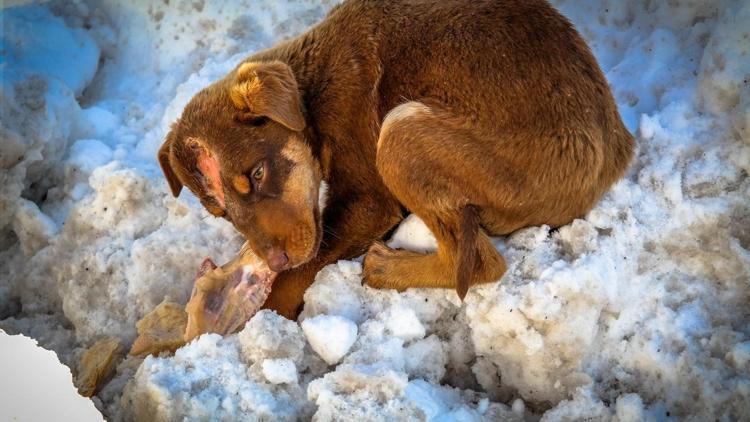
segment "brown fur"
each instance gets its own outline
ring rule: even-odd
[[[623,125],[605,79],[589,49],[570,23],[543,0],[386,1],[349,1],[335,8],[323,22],[300,36],[247,58],[234,71],[195,95],[173,127],[158,157],[174,195],[186,184],[212,213],[229,219],[263,258],[286,264],[265,306],[294,318],[317,271],[329,263],[367,253],[363,271],[368,285],[403,290],[409,287],[454,287],[462,298],[472,284],[498,280],[507,269],[504,259],[491,244],[488,235],[504,235],[529,225],[561,226],[586,213],[626,168],[632,156],[633,140]],[[432,254],[392,250],[377,241],[402,219],[404,208],[419,215],[434,233],[440,248]],[[316,201],[321,179],[329,185],[327,205],[322,211]],[[216,168],[221,176],[218,184],[200,170]],[[264,165],[260,182],[252,177],[260,162]],[[190,138],[199,140],[199,147],[190,147]]]

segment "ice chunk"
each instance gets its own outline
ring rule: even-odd
[[[417,317],[413,309],[405,307],[394,307],[389,309],[384,317],[387,329],[395,336],[407,341],[423,338],[425,335],[425,329]]]
[[[328,266],[322,269],[316,277],[317,282],[307,289],[304,296],[305,304],[301,318],[322,314],[339,315],[358,323],[364,321],[366,305],[361,298],[361,264],[353,262],[340,261],[336,264]]]
[[[310,383],[308,390],[308,398],[318,406],[315,416],[316,420],[330,420],[334,419],[347,420],[416,420],[447,421],[458,420],[465,421],[494,420],[523,421],[522,417],[514,414],[504,405],[489,402],[481,394],[433,384],[420,380],[408,381],[407,377],[402,373],[382,368],[375,369],[366,366],[343,364],[337,367],[335,371]]]
[[[313,350],[330,365],[336,364],[347,354],[357,337],[358,328],[356,324],[350,320],[336,315],[321,315],[310,318],[304,320],[301,325],[304,333]]]
[[[405,374],[387,369],[380,369],[372,371],[365,370],[361,371],[355,366],[345,364],[337,367],[335,372],[331,372],[309,384],[307,393],[308,399],[312,401],[318,406],[315,416],[318,420],[332,420],[338,418],[345,420],[365,419],[370,415],[375,415],[383,420],[401,419],[406,420],[424,419],[424,412],[413,403],[405,399],[404,392],[409,380]]]
[[[264,375],[268,381],[274,384],[287,383],[296,383],[298,378],[296,366],[292,360],[287,358],[288,359],[267,359],[262,362],[262,370]]]
[[[599,420],[604,421],[611,420],[611,410],[595,397],[595,395],[588,389],[581,388],[576,390],[572,398],[568,400],[563,400],[554,408],[544,414],[541,420],[543,422],[585,420]]]
[[[746,341],[748,342],[738,343],[728,352],[728,356],[736,368],[741,369],[746,371],[750,370],[750,341]]]
[[[301,364],[305,340],[298,324],[283,317],[270,310],[262,310],[250,319],[238,336],[242,354],[248,362],[257,362],[267,359],[290,359],[297,364]]]
[[[496,403],[490,404],[487,399],[483,399],[478,395],[452,388],[428,383],[423,380],[414,380],[409,382],[404,392],[405,397],[423,412],[423,419],[430,421],[466,421],[499,420],[514,422],[523,422],[522,416],[515,414],[506,406]]]

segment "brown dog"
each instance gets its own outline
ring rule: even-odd
[[[570,23],[544,0],[350,1],[335,8],[323,22],[298,37],[247,58],[237,68],[193,97],[157,155],[175,197],[185,184],[212,214],[229,219],[274,271],[282,271],[265,306],[293,319],[302,303],[304,292],[324,265],[368,252],[363,266],[367,284],[380,288],[439,287],[456,289],[462,298],[471,285],[498,280],[506,270],[505,261],[492,245],[487,235],[504,235],[529,225],[561,226],[586,213],[615,180],[622,176],[632,156],[634,140],[622,123],[606,81],[589,49]],[[439,250],[431,255],[391,249],[377,242],[403,218],[405,209],[420,216],[438,239]]]

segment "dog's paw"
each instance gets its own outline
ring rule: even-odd
[[[386,275],[388,263],[388,255],[390,255],[391,249],[381,242],[374,242],[367,251],[362,271],[362,279],[363,283],[376,289],[383,289],[388,288]]]
[[[374,288],[383,289],[394,288],[398,289],[398,284],[394,279],[395,275],[392,268],[394,259],[398,252],[389,248],[381,242],[375,242],[370,247],[364,258],[363,271],[363,283]]]

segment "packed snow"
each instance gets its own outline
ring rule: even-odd
[[[262,368],[264,377],[270,382],[274,384],[285,383],[295,383],[298,381],[298,377],[296,367],[294,363],[291,359],[286,358],[282,359],[267,359],[262,362]]]
[[[314,317],[306,319],[301,323],[301,327],[311,347],[327,364],[332,365],[336,364],[347,354],[357,337],[357,325],[352,321],[337,315],[319,315]]]
[[[127,358],[92,400],[109,420],[247,419],[478,420],[738,420],[750,414],[750,5],[745,1],[609,1],[559,0],[554,3],[571,19],[594,51],[612,87],[625,123],[638,139],[638,153],[627,175],[584,217],[558,229],[531,227],[495,241],[510,267],[500,282],[472,288],[463,303],[449,290],[378,291],[362,285],[359,261],[341,261],[322,270],[305,296],[306,304],[298,323],[262,310],[236,336],[203,335],[170,356]],[[186,303],[198,264],[206,255],[224,263],[234,255],[243,241],[228,223],[210,216],[188,191],[173,199],[154,158],[166,132],[193,94],[231,69],[243,57],[300,32],[322,18],[334,2],[181,1],[120,3],[112,0],[54,1],[38,4],[19,4],[2,9],[0,183],[0,329],[34,338],[74,371],[84,350],[103,336],[117,336],[126,345],[135,340],[135,322],[164,300]],[[389,245],[422,251],[436,248],[434,239],[419,219],[411,216],[394,235]],[[9,354],[4,333],[0,335],[0,361],[27,362]],[[0,389],[20,385],[4,375]],[[42,395],[45,382],[29,384]],[[11,416],[3,405],[0,416]]]

